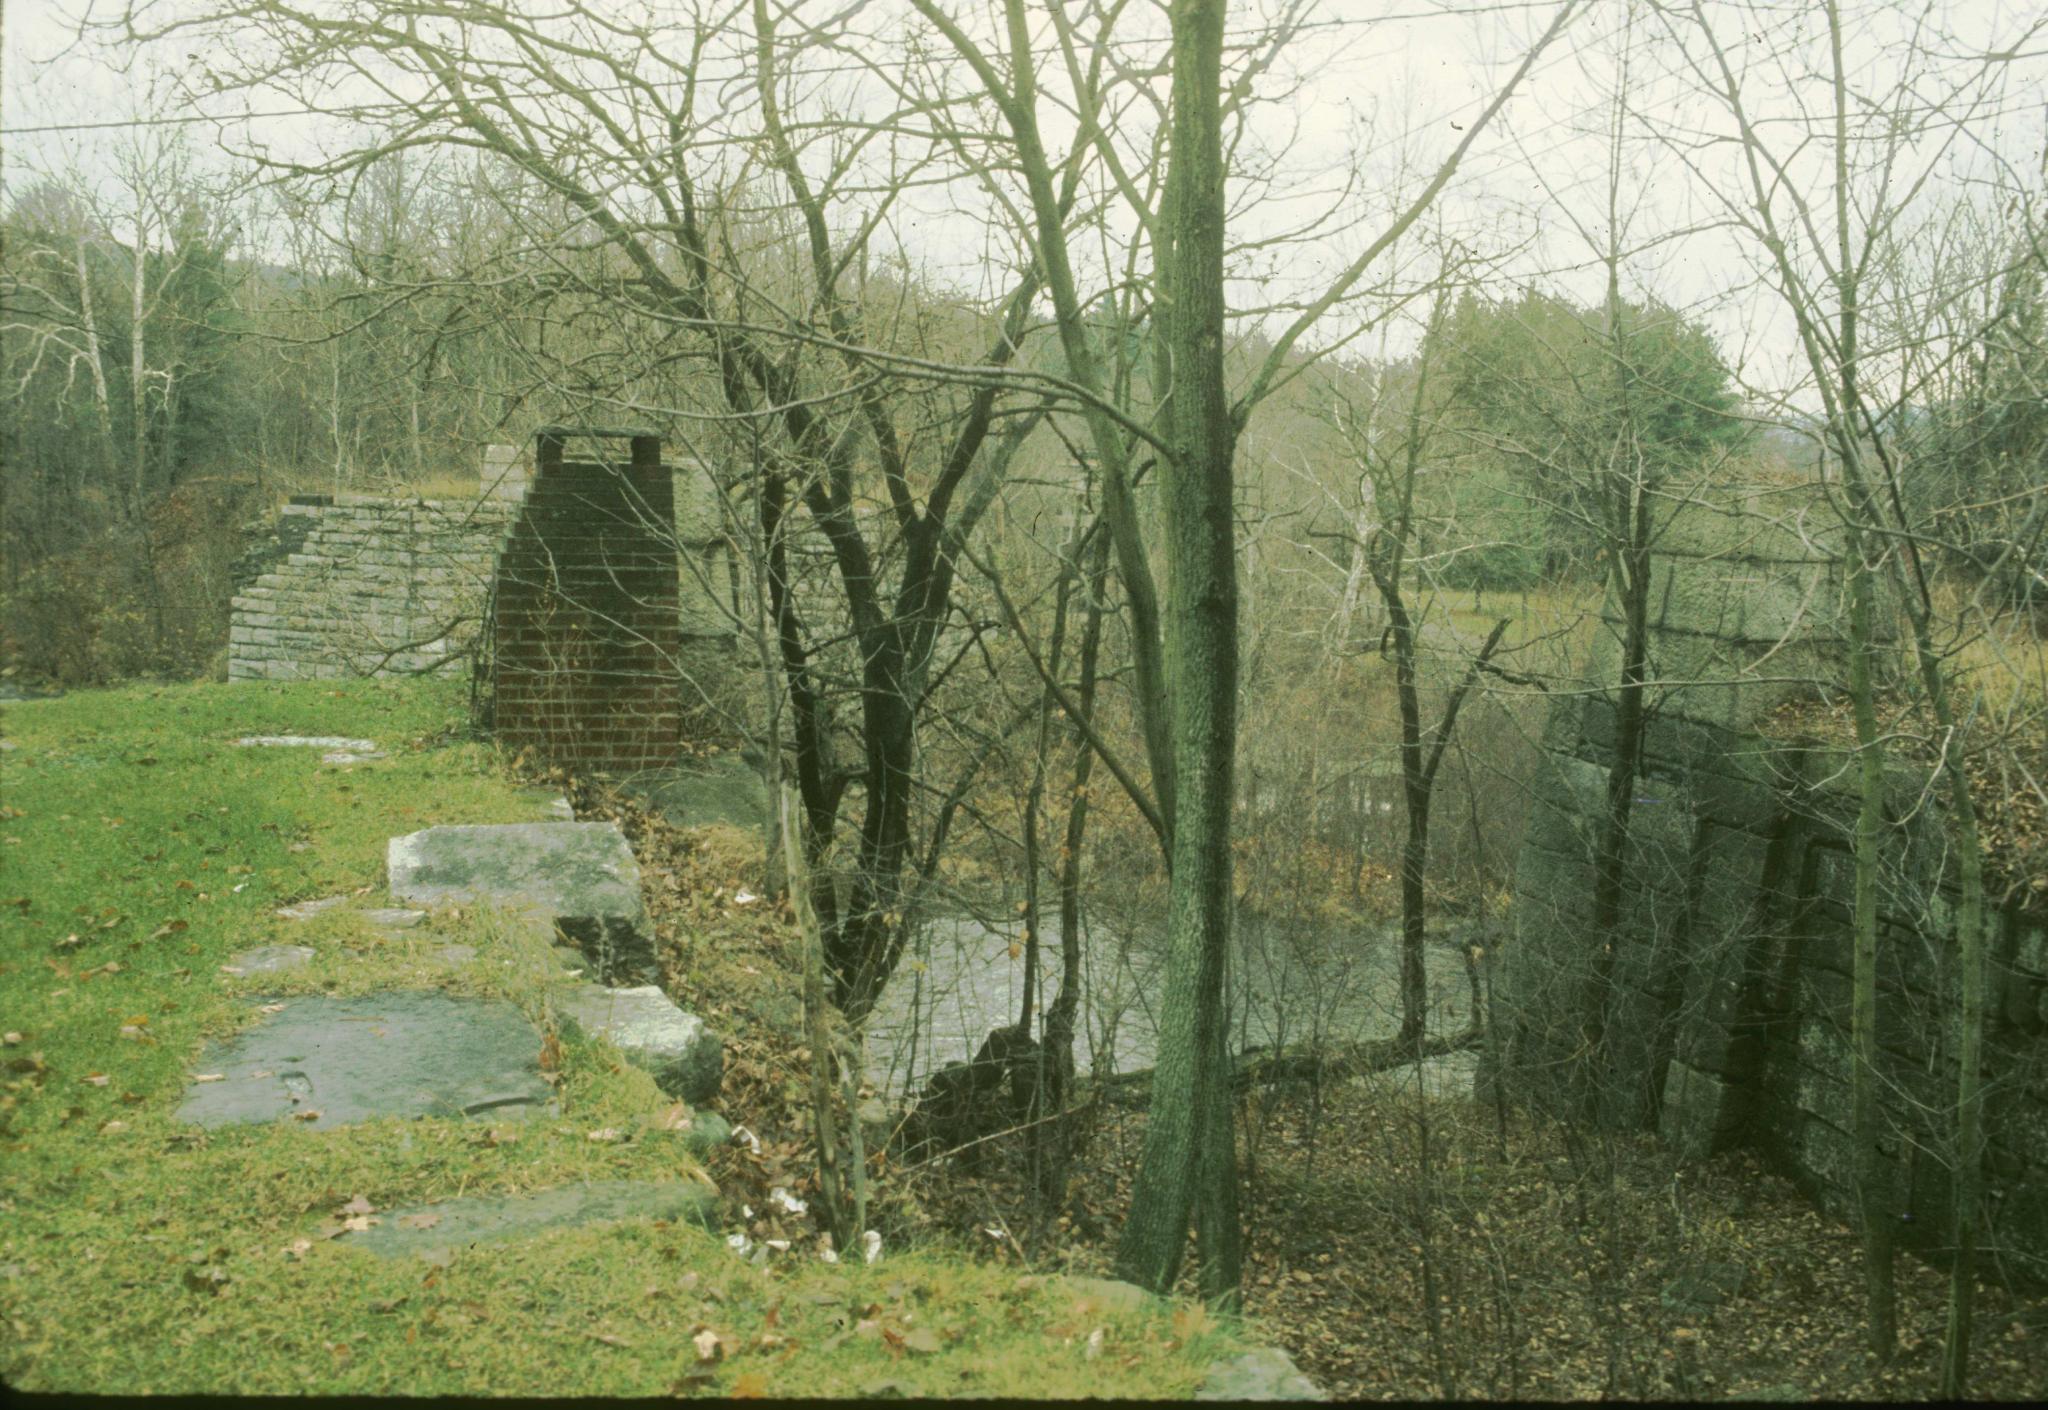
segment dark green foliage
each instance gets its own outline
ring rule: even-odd
[[[1707,328],[1654,301],[1620,304],[1610,324],[1605,311],[1532,290],[1508,301],[1462,298],[1442,331],[1443,378],[1452,419],[1479,457],[1499,467],[1501,475],[1485,475],[1508,522],[1545,526],[1544,567],[1550,574],[1596,542],[1598,478],[1623,457],[1654,473],[1684,470],[1741,444],[1746,434],[1725,361]]]

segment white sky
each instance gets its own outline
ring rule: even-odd
[[[1603,286],[1594,246],[1606,233],[1607,125],[1625,33],[1635,36],[1621,183],[1629,294],[1651,294],[1706,317],[1749,381],[1794,395],[1801,377],[1787,317],[1755,277],[1760,252],[1724,228],[1713,194],[1737,183],[1729,152],[1701,152],[1688,172],[1685,134],[1727,131],[1727,117],[1701,98],[1652,6],[1619,0],[1582,0],[1583,13],[1482,140],[1429,219],[1497,266],[1502,288],[1533,281],[1593,301]],[[1274,191],[1237,217],[1237,235],[1289,229],[1326,204],[1348,165],[1359,168],[1368,191],[1412,190],[1414,171],[1434,166],[1554,11],[1555,0],[1476,7],[1454,0],[1324,0],[1319,27],[1262,86],[1279,95],[1256,128],[1285,170]],[[1916,22],[1929,18],[1954,39],[1924,46],[1920,92],[1931,101],[1973,81],[2000,88],[1966,132],[1947,128],[1907,152],[1907,172],[1928,171],[1923,205],[1945,204],[2005,163],[2041,197],[2048,26],[2034,30],[2015,62],[1989,65],[1968,56],[2011,45],[2045,22],[2043,6],[2003,0],[1940,0],[1909,6],[1887,0],[1849,0],[1849,62],[1861,98],[1880,98],[1894,87]],[[8,129],[0,173],[15,192],[30,173],[67,169],[103,175],[133,129],[81,126],[176,109],[149,98],[144,67],[115,71],[125,55],[71,44],[72,17],[94,0],[6,0],[0,123]],[[1820,102],[1821,9],[1813,0],[1707,7],[1743,69],[1744,94],[1783,144],[1800,98]],[[976,193],[957,187],[908,200],[894,229],[907,256],[947,282],[970,287],[987,275]],[[1260,281],[1233,290],[1240,304],[1319,288],[1385,222],[1388,198],[1358,201],[1337,224],[1271,262]],[[280,151],[299,157],[349,136],[332,119],[267,117],[252,129]],[[214,115],[294,106],[285,96],[221,95],[202,106]],[[222,135],[245,142],[251,123],[183,127],[202,160]],[[1824,196],[1832,179],[1816,147],[1792,175],[1802,190]],[[168,67],[210,57],[182,43],[154,60]],[[1394,257],[1418,268],[1434,258],[1414,238]],[[875,3],[871,28],[886,31],[897,6]],[[1775,63],[1771,56],[1802,47],[1808,67]],[[863,102],[859,83],[838,85],[847,103]],[[817,13],[837,13],[845,0],[817,0]],[[1066,136],[1048,112],[1048,138]],[[1875,187],[1863,181],[1857,199],[1875,199]]]

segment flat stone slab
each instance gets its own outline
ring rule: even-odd
[[[449,943],[437,947],[427,956],[431,963],[451,969],[459,968],[475,958],[477,951],[475,947],[459,943]]]
[[[240,738],[233,742],[239,747],[309,747],[332,751],[378,754],[378,744],[373,740],[336,736],[307,736],[284,735],[280,736],[252,736]]]
[[[362,919],[368,924],[389,929],[410,929],[424,922],[428,915],[427,911],[404,908],[371,908],[361,912]]]
[[[279,909],[276,913],[280,918],[295,920],[305,920],[326,911],[345,905],[350,898],[346,895],[337,895],[297,903]]]
[[[727,754],[634,775],[623,782],[621,791],[648,804],[677,826],[690,827],[719,823],[763,829],[768,821],[767,789],[759,771],[737,754]]]
[[[547,918],[591,958],[600,978],[611,984],[645,984],[658,978],[652,925],[641,896],[639,867],[622,833],[614,823],[553,822],[435,827],[391,839],[386,853],[389,884],[395,899],[426,907],[480,901]]]
[[[231,1039],[207,1044],[196,1070],[220,1079],[192,1086],[178,1112],[178,1119],[208,1127],[290,1120],[319,1130],[384,1117],[467,1116],[501,1122],[547,1113],[553,1106],[552,1090],[539,1073],[541,1033],[518,1009],[505,1001],[464,998],[429,990],[392,992],[350,999],[311,997],[284,1000],[257,1025]]]
[[[1064,1282],[1072,1292],[1106,1309],[1126,1311],[1142,1310],[1159,1302],[1150,1292],[1126,1281],[1114,1279],[1080,1275],[1067,1275]]]
[[[233,956],[228,963],[222,966],[222,972],[233,975],[269,974],[286,972],[306,966],[316,957],[316,951],[310,947],[295,945],[278,945],[261,947]]]
[[[558,1010],[588,1037],[609,1040],[630,1063],[651,1073],[663,1091],[694,1105],[716,1096],[722,1080],[723,1056],[721,1040],[707,1029],[700,1018],[683,1011],[655,985],[611,989],[596,985],[577,985],[558,1001]]]
[[[520,795],[545,814],[548,820],[575,821],[574,808],[567,797],[544,789],[525,789]]]
[[[1322,1390],[1300,1372],[1286,1352],[1265,1346],[1213,1365],[1193,1398],[1199,1401],[1320,1401],[1328,1399]]]
[[[515,1196],[457,1198],[441,1203],[379,1212],[370,1228],[341,1235],[342,1242],[384,1257],[429,1257],[437,1253],[511,1241],[556,1229],[643,1220],[687,1221],[711,1228],[715,1217],[716,1191],[702,1183],[608,1181],[583,1183]]]

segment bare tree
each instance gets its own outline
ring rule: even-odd
[[[1871,87],[1854,75],[1849,46],[1876,42],[1868,15],[1848,16],[1835,0],[1821,6],[1823,52],[1808,57],[1795,40],[1771,57],[1774,76],[1802,99],[1788,142],[1775,140],[1758,111],[1720,17],[1698,1],[1665,15],[1688,70],[1731,122],[1737,181],[1717,187],[1725,208],[1749,242],[1793,322],[1828,443],[1849,565],[1850,681],[1862,782],[1855,836],[1854,1116],[1872,1354],[1887,1361],[1896,1341],[1890,1221],[1879,1133],[1877,890],[1885,801],[1884,741],[1878,719],[1885,585],[1909,627],[1915,672],[1936,733],[1957,874],[1962,1013],[1957,1116],[1955,1247],[1944,1385],[1952,1395],[1962,1390],[1969,1337],[1982,1139],[1981,1049],[1984,1005],[1984,892],[1974,784],[1963,766],[1965,710],[1958,705],[1915,524],[1901,489],[1899,433],[1910,403],[1884,398],[1873,375],[1898,353],[1865,345],[1865,304],[1884,265],[1899,253],[1944,162],[1970,150],[1976,120],[2002,102],[2008,66],[1997,62],[1941,62],[1959,45],[1936,10],[1900,22],[1885,69],[1890,87]]]

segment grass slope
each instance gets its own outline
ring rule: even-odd
[[[430,824],[532,820],[540,796],[511,782],[491,748],[459,739],[460,687],[441,683],[132,687],[10,706],[0,734],[17,747],[0,753],[0,1215],[0,1375],[14,1388],[112,1393],[921,1394],[1183,1395],[1238,1341],[1194,1306],[1109,1306],[1066,1285],[934,1252],[892,1252],[874,1266],[827,1265],[797,1249],[762,1268],[739,1262],[714,1233],[658,1223],[559,1231],[521,1244],[466,1249],[444,1266],[378,1259],[327,1233],[344,1205],[381,1209],[593,1179],[699,1179],[702,1171],[658,1118],[669,1102],[603,1046],[566,1042],[560,1064],[561,1116],[503,1128],[435,1118],[314,1131],[287,1124],[200,1132],[173,1117],[204,1042],[256,1020],[251,995],[430,986],[509,998],[545,1022],[544,957],[479,914],[449,911],[393,941],[341,909],[298,924],[274,917],[280,904],[349,891],[379,905],[385,839]],[[236,749],[233,738],[266,732],[374,737],[392,757],[348,768],[321,765],[317,749]],[[316,963],[291,975],[236,979],[219,968],[243,948],[280,941],[314,946]],[[475,945],[477,958],[453,971],[431,965],[428,952],[449,940]]]

